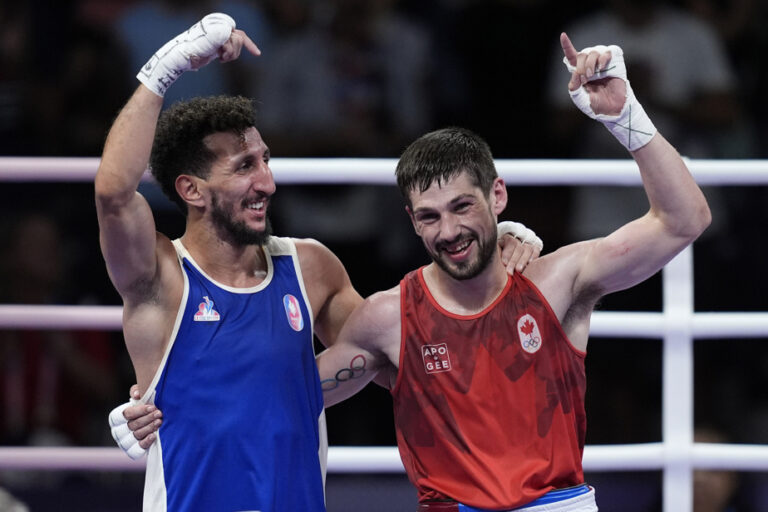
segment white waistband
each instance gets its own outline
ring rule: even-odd
[[[552,503],[529,507],[525,507],[514,509],[514,512],[597,512],[598,510],[595,499],[595,492],[594,488],[590,488],[589,492],[572,498]]]

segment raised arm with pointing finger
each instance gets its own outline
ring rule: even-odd
[[[711,220],[706,200],[675,149],[655,129],[632,92],[626,76],[621,48],[606,45],[577,52],[565,34],[560,39],[571,76],[567,88],[578,108],[604,124],[629,151],[637,163],[650,205],[649,212],[603,238],[571,244],[532,262],[521,275],[506,276],[491,260],[477,275],[460,272],[483,253],[475,238],[456,234],[486,231],[506,205],[506,194],[484,154],[480,137],[453,128],[430,133],[413,143],[399,160],[397,175],[413,224],[435,262],[405,276],[398,287],[368,297],[345,324],[335,345],[317,356],[327,406],[349,397],[373,377],[390,382],[399,450],[410,480],[418,490],[420,512],[455,510],[545,510],[560,512],[596,512],[594,490],[585,482],[581,463],[586,429],[584,402],[586,379],[584,365],[592,310],[601,296],[630,287],[651,276],[700,235]],[[466,165],[467,153],[475,165]],[[478,213],[490,209],[488,218]]]
[[[137,76],[142,83],[119,114],[109,133],[95,180],[95,191],[101,246],[111,280],[125,302],[124,323],[132,333],[136,331],[140,342],[127,341],[142,390],[146,388],[162,356],[164,342],[153,342],[158,337],[167,337],[169,333],[143,332],[154,325],[142,323],[147,311],[142,307],[151,299],[166,307],[174,307],[158,300],[157,288],[174,290],[164,294],[176,305],[180,298],[181,276],[177,268],[175,252],[167,238],[156,233],[152,213],[148,203],[136,190],[148,165],[159,115],[163,105],[163,93],[184,71],[198,68],[217,58],[224,62],[237,59],[244,45],[254,55],[259,55],[259,50],[247,35],[235,29],[234,20],[223,14],[211,14],[168,43],[151,58]],[[179,185],[187,180],[180,175]]]
[[[323,475],[325,444],[323,404],[314,361],[313,334],[326,342],[335,339],[342,322],[361,301],[338,258],[316,241],[271,237],[267,210],[275,186],[269,166],[269,150],[256,128],[252,101],[234,97],[198,98],[172,105],[161,114],[164,92],[186,72],[218,60],[225,62],[238,58],[243,48],[257,56],[260,51],[228,15],[210,14],[158,50],[136,76],[142,83],[117,117],[109,133],[95,183],[101,245],[110,278],[123,299],[123,335],[133,363],[143,407],[160,406],[174,420],[163,423],[148,457],[143,510],[199,510],[324,511]],[[175,241],[156,231],[150,207],[136,189],[148,162],[161,187],[186,215],[186,233]]]

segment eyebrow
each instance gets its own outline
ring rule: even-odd
[[[455,197],[448,202],[449,205],[454,205],[458,203],[467,199],[472,199],[472,200],[476,199],[476,195],[469,193],[464,193]],[[434,210],[434,208],[430,207],[420,207],[412,210],[414,215],[422,212]]]
[[[245,154],[245,155],[234,160],[236,168],[238,167],[244,162],[251,160],[256,160],[257,156],[250,152]],[[264,150],[261,154],[261,158],[271,158],[271,154],[269,148],[265,145],[263,145]]]
[[[453,204],[461,201],[467,199],[474,199],[476,198],[475,194],[468,193],[464,193],[456,197],[449,202]]]

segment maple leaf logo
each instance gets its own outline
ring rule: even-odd
[[[520,331],[525,334],[529,335],[533,332],[534,326],[534,325],[530,320],[526,320],[524,324],[520,327]]]

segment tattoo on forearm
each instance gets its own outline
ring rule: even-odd
[[[321,380],[322,391],[329,391],[337,388],[341,383],[362,377],[366,372],[366,366],[367,362],[365,358],[362,354],[359,354],[354,357],[351,360],[348,367],[342,368],[336,372],[334,378]]]

